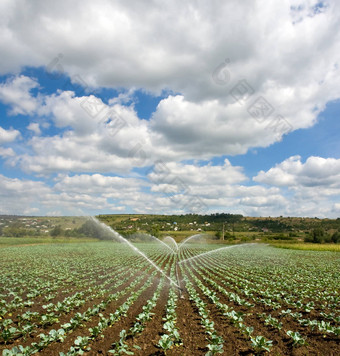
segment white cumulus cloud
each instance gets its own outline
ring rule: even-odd
[[[21,114],[24,115],[29,114],[33,114],[38,107],[39,101],[36,97],[32,95],[31,90],[39,86],[38,82],[34,79],[23,75],[19,75],[21,76],[12,77],[8,79],[5,83],[0,84],[0,101],[11,106],[10,114],[15,115]]]
[[[3,144],[11,142],[15,140],[20,136],[20,132],[17,130],[11,129],[7,130],[1,127],[0,128],[0,144]]]
[[[340,188],[340,159],[316,157],[312,156],[307,159],[305,163],[301,162],[301,156],[293,156],[271,168],[267,172],[261,171],[254,179],[254,181],[271,185],[280,186],[295,187],[299,186],[306,187],[315,187],[322,186],[331,188],[333,187]]]

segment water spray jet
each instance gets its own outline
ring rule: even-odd
[[[165,236],[162,242],[166,244],[166,241],[170,242],[174,247],[175,245],[175,249],[173,249],[169,246],[172,249],[173,253],[178,253],[179,248],[177,243],[174,239],[174,238],[170,236],[166,236],[166,238]]]
[[[238,247],[247,246],[258,245],[255,243],[247,243],[245,244],[238,244],[224,247],[220,248],[210,251],[202,253],[198,255],[196,255],[181,261],[179,263],[187,262],[188,261],[201,257],[205,255],[211,254],[222,250],[227,249]]]
[[[201,234],[196,234],[188,237],[182,241],[181,242],[178,246],[178,250],[179,249],[184,245],[191,240],[195,238],[199,238],[197,237],[203,238],[205,234],[203,233],[199,233]]]
[[[152,235],[148,234],[142,234],[145,236],[157,242],[158,243],[162,244],[167,248],[173,253],[175,253],[173,249],[163,241]]]
[[[159,272],[163,275],[169,280],[171,284],[175,285],[179,290],[181,293],[181,288],[179,284],[178,284],[172,279],[158,266],[151,260],[141,251],[135,246],[130,242],[109,226],[101,222],[97,219],[95,217],[91,217],[92,221],[102,228],[109,232],[112,235],[128,245],[129,247],[140,255],[145,259]]]

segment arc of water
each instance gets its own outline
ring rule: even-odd
[[[95,217],[91,217],[92,220],[97,224],[102,227],[102,228],[107,230],[117,238],[128,245],[128,246],[144,258],[159,272],[163,275],[173,284],[178,288],[180,289],[180,286],[172,279],[167,275],[166,275],[164,271],[151,260],[141,251],[135,246],[130,242],[123,237],[117,232],[109,226],[101,222],[97,219]]]
[[[227,249],[238,247],[242,247],[246,246],[257,245],[256,243],[247,243],[245,244],[238,244],[230,246],[228,246],[220,248],[210,251],[202,253],[198,255],[196,255],[181,261],[179,263],[187,262],[188,261],[201,257],[205,255],[211,254],[222,250]]]
[[[182,246],[189,241],[194,238],[200,236],[204,235],[202,234],[196,234],[191,236],[190,236],[183,240],[178,246],[178,248],[182,248],[180,247]]]
[[[154,236],[149,234],[144,234],[147,236],[153,239],[158,242],[163,244],[166,247],[171,250],[172,253],[174,253],[174,250],[163,241],[159,239]]]
[[[163,240],[163,241],[168,240],[175,246],[176,250],[176,251],[173,250],[174,253],[178,252],[179,248],[177,243],[174,239],[174,238],[170,236],[166,236]]]

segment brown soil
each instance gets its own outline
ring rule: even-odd
[[[221,302],[227,304],[236,311],[241,311],[248,314],[243,318],[246,325],[254,327],[254,335],[262,335],[273,341],[273,347],[269,355],[282,356],[288,355],[299,356],[309,355],[330,356],[340,355],[339,338],[323,334],[317,331],[304,327],[289,317],[280,317],[279,311],[275,311],[265,305],[259,304],[252,308],[248,308],[229,301],[227,297],[217,291],[215,291]],[[188,294],[184,287],[184,283],[180,283],[183,290],[183,298],[179,298],[176,311],[177,315],[177,325],[182,341],[182,345],[177,346],[164,353],[157,345],[161,335],[165,333],[163,328],[165,313],[165,308],[169,292],[169,284],[164,287],[153,311],[154,315],[141,333],[133,337],[128,337],[126,341],[130,351],[139,356],[155,355],[194,356],[205,355],[207,351],[207,335],[200,322],[200,316],[194,303],[189,300]],[[215,329],[224,340],[224,351],[222,355],[254,355],[249,338],[242,334],[220,310],[196,287],[200,297],[207,305],[210,320],[214,321]],[[120,330],[128,330],[134,323],[137,315],[141,312],[144,305],[153,295],[158,285],[158,276],[152,285],[147,288],[130,307],[126,317],[122,318],[111,327],[104,330],[103,336],[91,341],[90,348],[84,355],[110,355],[108,352],[114,342],[118,341]],[[7,345],[0,341],[0,352],[6,348],[11,348],[16,345],[29,345],[33,342],[39,342],[39,333],[47,334],[51,329],[57,329],[77,312],[84,312],[89,307],[99,303],[104,297],[89,300],[82,306],[66,314],[61,315],[57,324],[42,328],[38,327],[35,333],[26,339],[20,338]],[[63,343],[55,342],[51,344],[38,354],[44,356],[59,356],[59,352],[67,353],[78,335],[89,336],[89,328],[97,325],[100,316],[95,316],[68,335]],[[299,331],[302,335],[307,336],[308,345],[293,347],[291,339],[285,334],[287,330]],[[281,331],[265,324],[258,314],[264,312],[278,318],[284,324]],[[132,293],[128,293],[117,300],[110,303],[102,313],[106,318],[117,309],[127,298]],[[143,271],[137,271],[136,275],[112,292],[117,292],[129,286],[132,282]],[[148,278],[148,274],[138,285],[134,290],[140,290]],[[66,294],[60,294],[52,301],[55,303],[64,299]],[[39,305],[42,300],[38,296],[36,305],[31,310],[41,310]],[[309,318],[317,318],[319,314],[319,309],[310,313]],[[215,282],[222,285],[216,277]],[[76,288],[69,292],[71,296]],[[134,348],[134,344],[138,346],[140,350]],[[12,320],[17,320],[14,314]]]

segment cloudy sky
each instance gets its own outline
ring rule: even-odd
[[[289,0],[275,1],[256,0],[168,1],[146,0],[58,0],[1,0],[0,6],[0,214],[51,215],[84,215],[104,213],[202,213],[227,212],[253,216],[297,216],[340,217],[340,30],[340,1]]]

